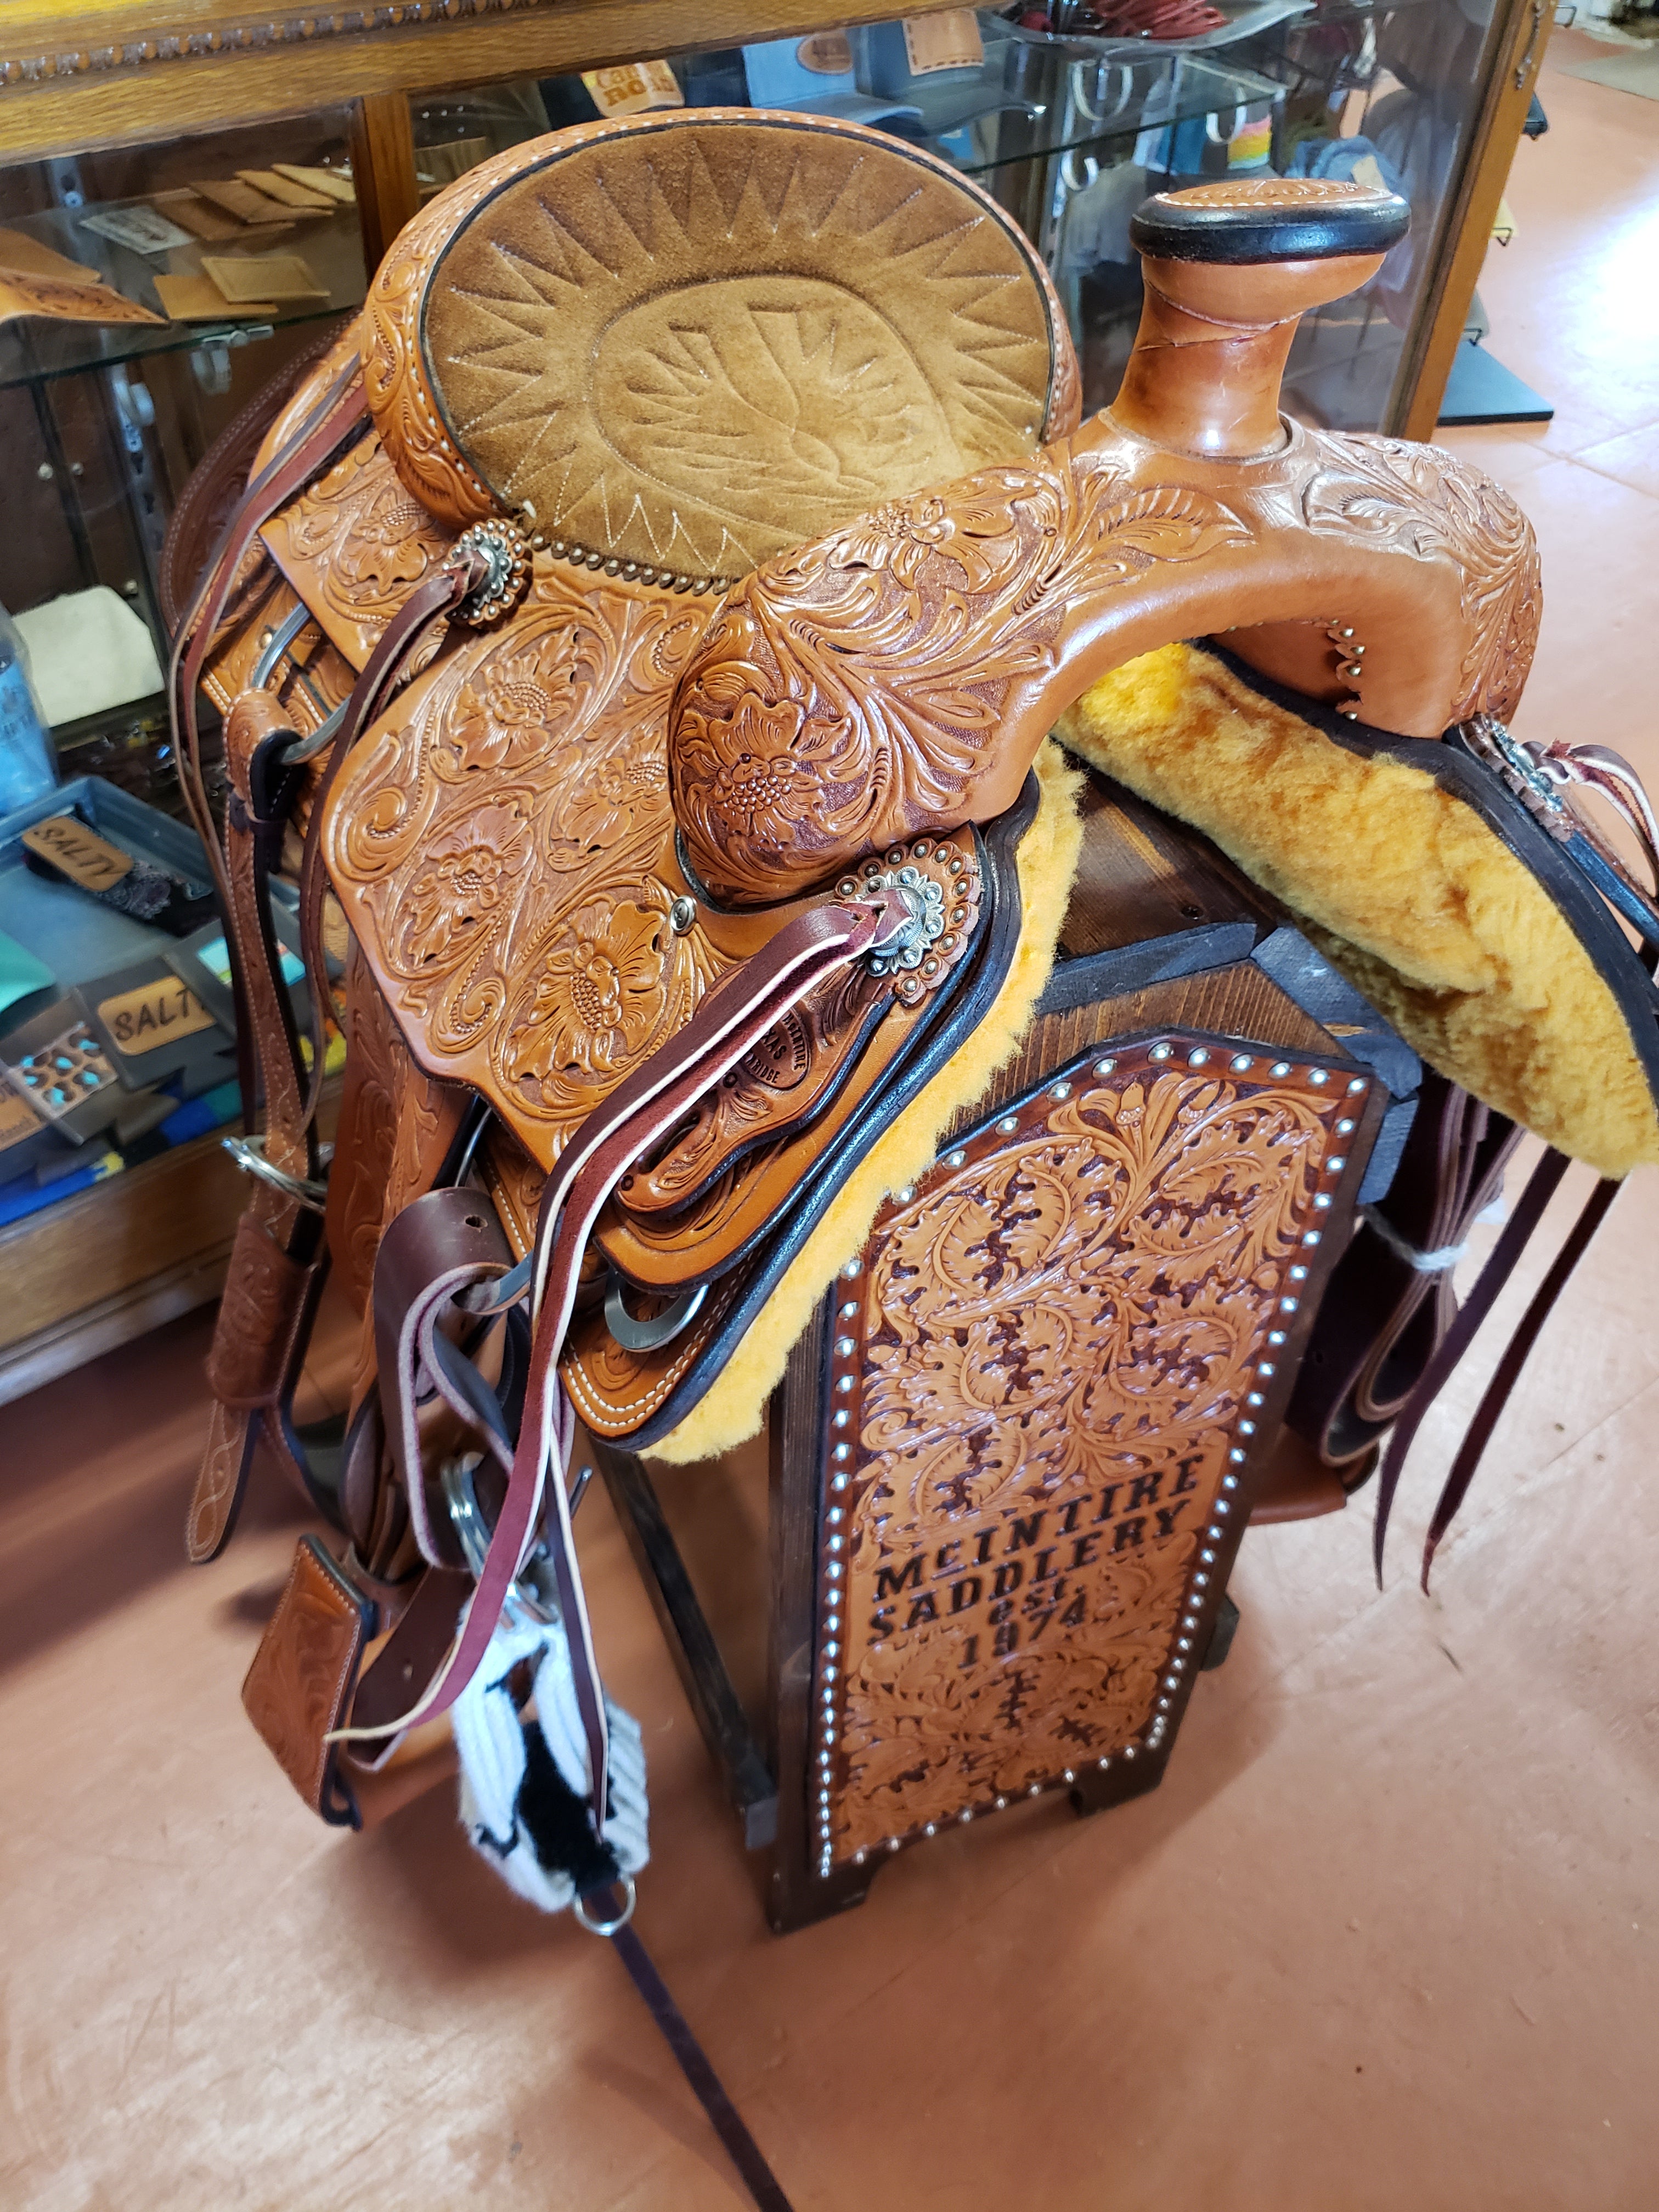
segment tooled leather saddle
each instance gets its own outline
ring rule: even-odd
[[[1309,429],[1279,415],[1278,381],[1299,313],[1365,281],[1408,219],[1389,193],[1314,181],[1209,186],[1150,201],[1136,220],[1147,306],[1118,400],[1082,426],[1073,349],[1042,264],[1000,209],[939,161],[854,125],[711,110],[589,125],[514,149],[445,191],[392,245],[359,320],[281,405],[179,629],[174,671],[185,793],[216,863],[236,953],[253,1181],[213,1346],[213,1426],[188,1522],[193,1559],[222,1549],[258,1450],[281,1462],[341,1536],[307,1541],[245,1694],[255,1723],[314,1810],[353,1820],[353,1781],[453,1707],[516,1607],[562,1620],[589,1827],[600,1845],[616,1749],[580,1591],[568,1480],[573,1429],[687,1462],[753,1431],[808,1315],[1024,1033],[1054,972],[1085,831],[1058,747],[1214,842],[1431,1068],[1394,1195],[1372,1205],[1327,1291],[1323,1382],[1303,1369],[1300,1425],[1333,1462],[1352,1461],[1444,1374],[1491,1297],[1460,1322],[1430,1260],[1489,1199],[1520,1127],[1615,1179],[1659,1152],[1659,1034],[1647,969],[1620,923],[1659,943],[1653,901],[1583,791],[1620,803],[1652,857],[1654,823],[1616,755],[1522,746],[1509,734],[1540,615],[1532,533],[1503,492],[1436,450]],[[331,1263],[364,1317],[356,1385],[338,1449],[307,1448],[290,1407],[316,1296]],[[274,956],[266,884],[286,868],[301,886],[313,1034],[302,1036]],[[211,818],[197,722],[202,692],[224,715],[225,831]],[[331,1011],[346,1041],[331,1167],[318,1132]],[[1510,1258],[1542,1209],[1533,1194],[1504,1235]]]

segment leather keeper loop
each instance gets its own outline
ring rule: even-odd
[[[307,1804],[331,1825],[362,1825],[356,1801],[337,1770],[336,1747],[326,1740],[349,1709],[365,1646],[374,1630],[376,1607],[359,1591],[313,1536],[301,1539],[287,1583],[242,1686],[242,1702],[255,1728]]]

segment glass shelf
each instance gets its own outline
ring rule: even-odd
[[[1035,114],[1006,108],[933,142],[936,149],[968,173],[988,181],[992,173],[1013,164],[1079,155],[1138,138],[1144,130],[1196,118],[1256,100],[1273,100],[1283,88],[1252,70],[1203,54],[1179,52],[1138,42],[1119,41],[1110,58],[1060,54],[1057,40],[1042,46],[1005,42],[1008,90],[1020,92],[1036,108]],[[988,70],[996,51],[988,39]]]
[[[46,210],[10,218],[6,226],[98,272],[118,293],[155,313],[163,312],[152,280],[156,274],[202,274],[204,253],[233,258],[270,252],[299,255],[328,296],[289,304],[276,316],[254,322],[228,316],[222,324],[105,325],[38,318],[18,319],[0,325],[0,389],[46,381],[169,352],[247,343],[282,327],[324,319],[360,306],[365,293],[365,274],[356,210],[345,205],[332,217],[307,218],[221,244],[191,243],[161,253],[143,255],[88,229],[79,217],[127,204],[148,210],[149,203],[141,199]]]

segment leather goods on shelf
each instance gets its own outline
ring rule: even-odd
[[[514,148],[442,191],[392,243],[362,314],[273,422],[180,626],[174,669],[186,801],[208,830],[196,693],[225,703],[230,788],[219,879],[235,940],[257,1182],[214,1351],[215,1428],[190,1518],[192,1557],[227,1541],[257,1443],[269,1443],[339,1534],[292,1585],[250,1679],[250,1709],[307,1799],[349,1819],[365,1779],[453,1708],[504,1619],[556,1617],[568,1640],[588,1845],[601,1851],[614,1750],[572,1534],[580,1455],[605,1474],[754,1842],[774,1844],[773,1920],[789,1926],[854,1902],[886,1854],[1051,1787],[1091,1810],[1158,1781],[1288,1412],[1333,1462],[1354,1457],[1397,1407],[1383,1374],[1409,1335],[1435,1381],[1449,1301],[1336,1293],[1358,1225],[1415,1272],[1422,1237],[1455,1238],[1521,1118],[1613,1176],[1659,1154],[1653,992],[1608,905],[1656,941],[1652,899],[1575,800],[1588,785],[1655,834],[1623,763],[1509,737],[1540,616],[1532,533],[1505,494],[1433,449],[1313,431],[1279,414],[1279,380],[1300,313],[1364,283],[1406,224],[1402,202],[1356,184],[1271,180],[1159,197],[1136,217],[1147,305],[1118,401],[1080,428],[1076,361],[1044,269],[1002,210],[939,161],[852,125],[714,109],[603,121]],[[696,1604],[642,1454],[674,1470],[731,1449],[771,1420],[774,1693],[763,1753]],[[262,884],[296,823],[314,1009],[329,1001],[317,933],[331,891],[348,921],[346,1100],[326,1184],[313,1127],[318,1082],[271,974]],[[364,1318],[352,1403],[331,1455],[308,1451],[290,1416],[308,1312],[331,1257]],[[404,1701],[349,1682],[367,1647],[344,1589],[398,1638]],[[1310,1331],[1336,1316],[1328,1389],[1297,1388]],[[1441,1139],[1412,1148],[1424,1060]]]

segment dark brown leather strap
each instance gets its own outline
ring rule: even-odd
[[[665,2038],[757,2206],[763,2212],[792,2212],[790,2203],[720,2079],[702,2045],[679,2009],[630,1921],[608,1936],[661,2033]]]
[[[1420,1423],[1457,1366],[1493,1306],[1570,1164],[1564,1155],[1549,1149],[1533,1174],[1455,1322],[1442,1339],[1393,1431],[1379,1476],[1373,1550],[1376,1578],[1381,1588],[1387,1528],[1401,1472]]]
[[[176,768],[187,811],[203,842],[223,909],[228,914],[230,902],[227,873],[202,770],[198,697],[203,670],[247,554],[264,521],[300,492],[361,431],[368,414],[360,372],[355,368],[343,373],[313,414],[246,489],[205,573],[174,642],[169,672],[169,696]],[[227,942],[238,1022],[238,1066],[245,1127],[252,1129],[254,1107],[252,1050],[244,1035],[242,959],[234,935],[228,929]]]
[[[314,1137],[301,1118],[302,1073],[292,1012],[272,927],[268,878],[281,849],[293,779],[281,767],[281,750],[289,733],[280,708],[269,695],[254,691],[239,700],[225,725],[228,784],[225,849],[227,935],[240,945],[244,989],[241,1018],[264,1098],[262,1158],[280,1181],[255,1179],[236,1238],[209,1363],[209,1380],[218,1404],[186,1522],[186,1553],[197,1565],[216,1558],[232,1532],[259,1432],[296,1486],[317,1504],[288,1415],[327,1264],[319,1214],[296,1193],[316,1182],[319,1160]]]
[[[308,1124],[315,1115],[324,1079],[324,1016],[332,1002],[322,942],[324,904],[328,887],[321,852],[323,824],[334,781],[361,732],[374,720],[404,673],[409,659],[430,625],[456,608],[489,573],[483,555],[462,547],[410,595],[384,630],[345,704],[338,730],[324,757],[325,764],[313,797],[300,873],[300,927],[310,996],[313,1058],[304,1117]]]
[[[453,1641],[457,1622],[472,1584],[465,1571],[428,1567],[419,1576],[395,1627],[360,1681],[350,1711],[355,1725],[378,1729],[409,1709],[431,1679]],[[403,1738],[392,1735],[357,1749],[351,1762],[373,1771],[386,1764]]]
[[[260,527],[361,431],[368,415],[360,373],[355,368],[343,374],[308,422],[247,488],[209,563],[173,643],[169,682],[175,758],[186,807],[204,845],[221,895],[228,902],[217,838],[201,774],[198,700],[201,674],[240,568]]]
[[[1462,1443],[1435,1510],[1425,1543],[1420,1584],[1426,1594],[1433,1558],[1466,1496],[1492,1433],[1545,1322],[1623,1185],[1605,1177],[1597,1184],[1510,1340]]]
[[[1388,1195],[1366,1210],[1321,1305],[1288,1410],[1287,1425],[1316,1449],[1328,1467],[1355,1467],[1409,1403],[1439,1343],[1457,1316],[1451,1264],[1478,1217],[1496,1195],[1521,1133],[1513,1125],[1436,1073],[1425,1072],[1416,1115]]]

